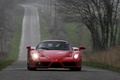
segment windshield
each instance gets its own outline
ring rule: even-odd
[[[52,50],[72,50],[72,49],[69,44],[65,42],[51,41],[46,41],[48,42],[43,42],[39,44],[38,45],[36,48],[39,49]]]

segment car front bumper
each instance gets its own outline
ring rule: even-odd
[[[44,57],[43,57],[38,60],[31,60],[33,59],[29,60],[28,61],[28,65],[29,67],[40,68],[80,68],[81,66],[82,59],[78,58],[80,59],[74,59],[71,57],[67,57],[61,60],[56,60],[58,59],[51,60]]]

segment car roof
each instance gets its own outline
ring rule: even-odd
[[[63,40],[44,40],[41,42],[47,42],[51,41],[60,42],[64,42],[69,43],[67,41]]]

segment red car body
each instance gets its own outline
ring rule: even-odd
[[[80,46],[80,48],[75,47],[71,47],[67,41],[61,40],[45,40],[41,42],[36,46],[38,47],[33,47],[29,46],[27,47],[28,51],[28,53],[27,66],[28,70],[36,70],[36,68],[69,68],[71,70],[81,70],[82,63],[82,59],[81,50],[86,48],[82,46]],[[54,49],[53,47],[54,44]],[[61,49],[60,47],[61,45]],[[48,47],[45,47],[46,46]]]

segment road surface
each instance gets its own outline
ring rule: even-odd
[[[104,70],[97,69],[93,68],[85,67],[82,68],[82,71],[71,71],[63,69],[49,69],[33,71],[28,71],[26,67],[26,53],[27,55],[26,49],[25,49],[27,45],[31,45],[34,46],[38,44],[40,40],[39,25],[39,19],[38,15],[37,8],[30,6],[24,6],[25,8],[25,15],[23,21],[22,40],[21,38],[21,40],[20,53],[18,61],[14,63],[5,69],[0,72],[0,80],[120,80],[120,74],[118,73],[108,71]]]

